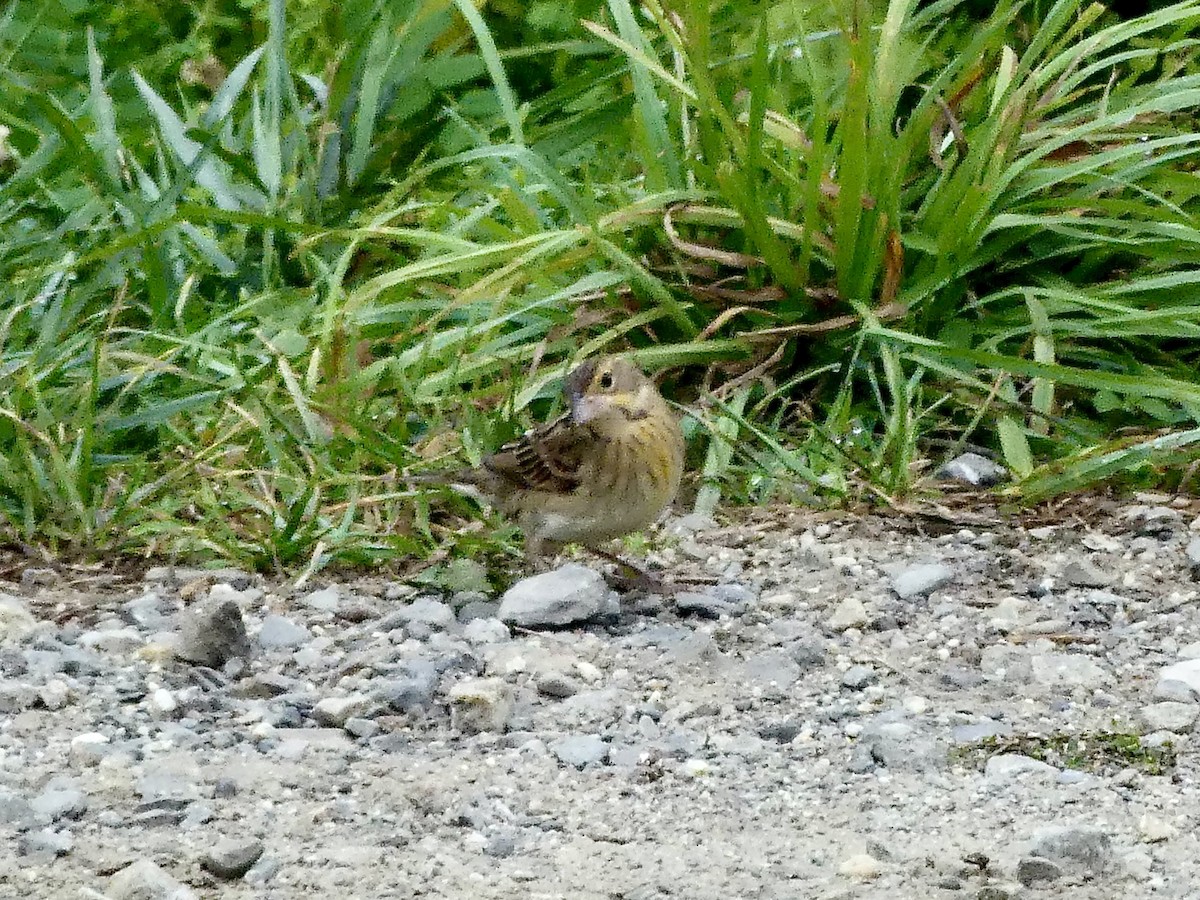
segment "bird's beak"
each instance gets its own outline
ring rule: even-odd
[[[571,409],[572,419],[576,424],[583,425],[592,421],[608,407],[607,398],[599,396],[587,395],[580,395],[573,400]]]

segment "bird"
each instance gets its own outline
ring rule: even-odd
[[[684,470],[685,444],[679,420],[649,377],[635,364],[624,356],[613,355],[580,363],[564,380],[563,391],[568,410],[557,418],[532,429],[483,458],[478,468],[430,475],[422,473],[415,480],[456,484],[474,490],[524,531],[526,556],[537,567],[564,545],[574,543],[643,575],[648,574],[603,549],[603,544],[641,530],[655,521],[675,499]]]

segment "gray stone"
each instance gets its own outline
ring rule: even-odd
[[[600,764],[608,757],[609,745],[598,735],[572,735],[552,742],[549,746],[551,752],[562,764],[581,769],[590,764]]]
[[[500,678],[470,678],[455,684],[449,694],[452,727],[465,734],[485,732],[504,732],[512,715],[514,702],[511,687]]]
[[[1186,545],[1185,553],[1189,566],[1194,569],[1200,570],[1200,537],[1195,537]]]
[[[61,710],[68,705],[71,699],[71,690],[63,680],[53,679],[44,684],[37,693],[42,706],[51,711]]]
[[[508,641],[511,637],[508,627],[497,618],[485,617],[480,617],[467,620],[462,633],[465,640],[474,645],[496,644]]]
[[[0,593],[0,642],[7,641],[21,641],[34,631],[37,622],[24,603],[17,597],[4,593]]]
[[[146,858],[142,859],[120,870],[112,876],[106,888],[105,895],[110,900],[198,900],[196,893]]]
[[[17,842],[17,851],[20,856],[47,861],[69,854],[75,845],[70,832],[56,832],[50,829],[42,829],[21,835]]]
[[[954,571],[948,566],[938,563],[930,563],[908,567],[892,579],[891,588],[902,601],[926,597],[934,591],[951,582],[954,577]]]
[[[86,794],[72,786],[63,789],[47,788],[30,802],[30,806],[35,814],[44,820],[52,823],[64,819],[80,819],[88,810],[88,800]]]
[[[336,585],[312,591],[300,599],[300,603],[309,609],[319,612],[333,613],[338,611],[341,601],[341,590]]]
[[[842,674],[841,685],[851,690],[861,690],[877,680],[878,674],[874,668],[864,665],[853,665]]]
[[[363,715],[373,704],[371,698],[364,694],[355,693],[344,697],[328,697],[317,702],[312,710],[312,717],[320,724],[327,727],[343,727],[349,718]]]
[[[410,603],[395,610],[393,615],[405,624],[420,623],[436,630],[443,630],[453,625],[456,621],[454,613],[450,606],[431,597],[425,596],[419,596]]]
[[[80,635],[78,643],[87,648],[108,654],[118,655],[130,653],[142,647],[145,641],[135,628],[128,627],[108,628],[89,631]]]
[[[1030,854],[1057,863],[1066,870],[1094,876],[1103,874],[1113,869],[1115,865],[1110,835],[1100,829],[1086,826],[1049,826],[1035,832],[1030,843]]]
[[[536,684],[537,692],[544,696],[556,699],[564,699],[572,696],[579,692],[580,686],[576,681],[560,673],[551,672],[538,677]]]
[[[1058,769],[1050,764],[1019,754],[998,754],[989,758],[985,766],[985,778],[994,781],[1004,781],[1027,775],[1054,777],[1058,775]]]
[[[1184,703],[1196,702],[1200,697],[1194,689],[1185,682],[1167,679],[1157,682],[1152,695],[1155,701],[1172,701]]]
[[[506,858],[510,856],[515,852],[516,846],[516,842],[513,835],[506,833],[492,836],[487,842],[484,847],[484,853],[490,857],[499,858]]]
[[[122,605],[122,614],[126,620],[139,627],[146,630],[161,630],[165,626],[169,616],[164,612],[162,599],[156,592],[149,592]]]
[[[735,605],[718,598],[712,594],[688,591],[683,591],[674,595],[672,599],[676,610],[679,615],[685,616],[689,615],[707,619],[716,620],[724,616],[734,615],[738,609]]]
[[[1089,559],[1083,557],[1074,559],[1067,564],[1063,571],[1062,576],[1067,583],[1075,587],[1090,588],[1104,587],[1110,584],[1112,580],[1110,576],[1102,571]]]
[[[439,674],[434,664],[425,660],[413,660],[403,667],[404,676],[399,678],[377,679],[373,687],[373,696],[389,705],[397,711],[405,711],[414,707],[425,707],[432,703],[439,678]]]
[[[559,627],[600,618],[612,617],[619,614],[619,604],[615,594],[609,590],[602,577],[594,571],[578,564],[571,563],[554,570],[523,579],[509,588],[502,597],[498,618],[508,624],[527,628]]]
[[[1159,672],[1159,683],[1166,681],[1175,681],[1186,685],[1194,692],[1200,696],[1200,658],[1183,660],[1165,667]]]
[[[1181,733],[1190,731],[1200,713],[1200,704],[1193,702],[1163,701],[1143,707],[1140,712],[1140,718],[1145,732],[1166,731]]]
[[[31,685],[19,683],[0,684],[0,714],[15,714],[30,708],[38,701],[38,693]]]
[[[378,734],[381,729],[380,725],[374,720],[360,717],[351,717],[346,720],[343,726],[346,732],[357,738],[366,740],[371,738]]]
[[[956,480],[975,486],[989,487],[999,483],[1008,477],[1007,468],[977,453],[967,452],[946,463],[936,471],[937,477],[946,480]]]
[[[1030,661],[1031,681],[1050,687],[1081,688],[1091,689],[1102,686],[1107,680],[1107,676],[1103,668],[1091,657],[1073,653],[1052,652],[1031,656]]]
[[[34,821],[34,812],[28,801],[21,795],[7,788],[0,787],[0,825],[13,825],[19,828],[25,827]]]
[[[263,854],[264,846],[259,840],[243,840],[231,838],[223,838],[201,857],[200,863],[203,869],[222,879],[229,880],[241,878]]]
[[[855,597],[846,597],[840,603],[826,624],[832,630],[841,632],[853,628],[863,629],[870,623],[870,617],[863,603]]]
[[[174,652],[177,657],[183,660],[212,668],[220,668],[232,658],[248,658],[251,652],[251,646],[238,604],[230,600],[210,600],[187,612],[183,618]]]
[[[272,614],[265,617],[258,635],[258,643],[267,650],[288,649],[300,646],[307,642],[310,637],[310,632],[306,627],[278,614]]]

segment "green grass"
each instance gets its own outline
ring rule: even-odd
[[[445,554],[510,556],[514,534],[499,521],[463,531],[463,505],[406,489],[401,472],[471,461],[556,407],[556,379],[583,356],[628,349],[692,412],[687,425],[696,476],[687,497],[708,510],[720,501],[893,499],[924,490],[922,474],[960,445],[991,446],[1017,477],[1004,491],[1030,501],[1111,482],[1177,487],[1200,454],[1200,165],[1200,2],[1179,2],[1126,21],[1086,2],[970,4],[947,1],[840,4],[687,2],[531,4],[526,14],[467,2],[290,4],[209,0],[178,14],[129,15],[16,3],[0,23],[0,293],[0,529],[8,540],[64,552],[170,555],[293,571]],[[226,76],[215,91],[192,77],[202,63]]]

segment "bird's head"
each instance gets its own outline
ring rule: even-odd
[[[581,425],[586,425],[602,433],[610,429],[617,429],[628,422],[646,418],[663,403],[653,383],[635,364],[621,357],[612,356],[582,363],[565,379],[564,392],[570,406],[573,421]]]

